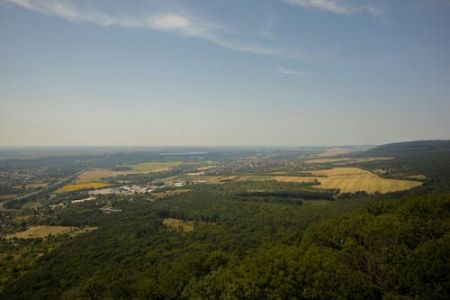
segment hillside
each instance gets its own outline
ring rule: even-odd
[[[417,141],[394,143],[382,145],[371,149],[361,153],[360,155],[367,156],[392,156],[398,158],[402,157],[419,156],[437,155],[442,154],[446,154],[450,153],[450,140],[426,140],[424,141]]]
[[[426,177],[425,184],[416,192],[427,193],[431,191],[450,191],[450,186],[449,182],[450,174],[450,140],[431,140],[429,141],[419,141],[405,142],[382,145],[354,155],[360,157],[367,157],[378,156],[391,157],[394,159],[382,161],[374,161],[358,164],[360,166],[370,170],[387,170],[395,175],[390,177],[412,176],[420,174]]]

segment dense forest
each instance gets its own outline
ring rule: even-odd
[[[8,299],[73,299],[86,298],[97,299],[110,298],[119,299],[142,298],[162,299],[195,298],[214,299],[218,298],[251,299],[277,298],[322,299],[344,298],[371,299],[405,297],[427,299],[445,299],[450,293],[450,194],[435,196],[410,196],[397,200],[386,199],[372,202],[365,208],[364,201],[351,200],[330,207],[310,206],[299,207],[290,204],[242,202],[204,192],[151,205],[141,200],[119,202],[125,213],[105,217],[92,215],[86,219],[86,212],[93,208],[88,205],[82,210],[53,218],[53,222],[66,225],[85,225],[96,223],[100,228],[89,234],[59,242],[57,248],[39,258],[33,269],[9,283],[2,296]],[[195,231],[169,230],[163,226],[161,220],[170,217],[195,221]],[[33,241],[38,245],[45,241]]]

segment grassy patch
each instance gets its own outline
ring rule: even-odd
[[[45,238],[52,235],[71,234],[76,235],[89,232],[95,230],[97,227],[90,227],[82,228],[67,226],[48,226],[42,225],[44,226],[36,226],[28,228],[27,230],[8,235],[5,237],[8,238],[29,239],[34,238]]]
[[[178,219],[172,218],[167,218],[162,221],[162,223],[167,229],[175,231],[184,232],[193,232],[194,230],[194,223],[191,221],[186,221]]]

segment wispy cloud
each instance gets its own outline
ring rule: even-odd
[[[347,15],[358,13],[367,13],[377,15],[381,13],[380,9],[372,5],[362,4],[363,1],[353,1],[331,0],[281,0],[284,2],[291,5],[306,8],[319,10],[323,10],[338,14]]]
[[[277,66],[276,68],[277,72],[281,74],[286,75],[302,77],[306,74],[304,72],[299,70],[289,69],[283,67]]]
[[[63,0],[2,0],[4,2],[47,15],[61,18],[71,22],[81,22],[94,24],[106,27],[138,28],[148,30],[165,32],[188,38],[194,38],[204,40],[229,50],[247,53],[279,57],[306,60],[307,56],[303,51],[280,48],[269,46],[256,42],[252,42],[244,41],[230,34],[230,30],[225,27],[192,15],[170,11],[148,12],[133,13],[121,11],[116,13],[112,13],[101,9],[92,5],[86,6],[79,5],[80,2]]]

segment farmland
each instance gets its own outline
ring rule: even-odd
[[[84,171],[78,177],[78,181],[86,181],[97,180],[105,178],[114,177],[123,175],[127,175],[144,173],[161,172],[168,171],[172,169],[181,164],[181,162],[147,162],[145,163],[133,164],[129,165],[121,166],[114,168],[96,168]]]
[[[379,193],[387,193],[407,190],[422,185],[423,181],[406,180],[383,178],[366,170],[361,169],[359,168],[344,167],[340,168],[336,168],[320,170],[311,170],[309,172],[317,176],[307,176],[303,177],[299,176],[283,176],[279,175],[275,176],[259,176],[255,175],[242,177],[241,180],[251,180],[255,181],[274,180],[280,182],[303,183],[310,183],[317,182],[321,184],[317,185],[313,185],[314,188],[327,189],[339,189],[341,193],[351,193],[361,191],[367,192],[368,194]]]
[[[109,184],[101,182],[77,182],[75,183],[69,184],[62,187],[56,190],[56,193],[62,193],[78,191],[80,190],[95,189],[103,188],[109,186]]]
[[[341,192],[346,193],[350,193],[362,191],[372,194],[376,192],[383,193],[402,191],[417,187],[424,183],[420,181],[404,180],[383,178],[368,171],[357,168],[335,168],[333,169],[316,171],[312,171],[313,174],[327,177],[319,177],[315,178],[321,183],[317,188],[334,189],[340,189]]]

